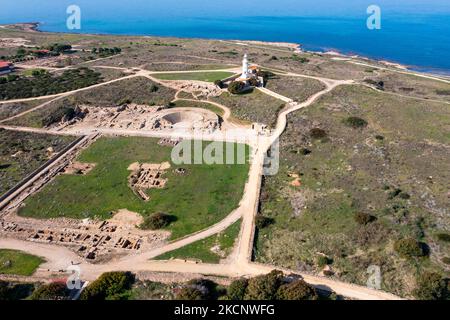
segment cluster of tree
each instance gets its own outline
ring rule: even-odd
[[[59,56],[60,54],[71,50],[72,46],[68,44],[61,44],[57,43],[46,47],[36,48],[31,49],[22,47],[17,50],[15,55],[7,56],[0,56],[0,60],[7,60],[13,62],[20,62],[25,61],[32,60],[36,58],[41,58],[47,56]]]
[[[235,281],[229,286],[227,295],[228,299],[235,300],[315,300],[319,298],[315,288],[308,284],[298,276],[292,275],[287,277],[280,271],[274,270],[268,274],[259,276],[249,279],[240,279]]]
[[[117,47],[109,48],[105,48],[102,47],[98,48],[94,48],[90,51],[94,54],[98,54],[101,57],[106,57],[114,55],[119,54],[122,52],[122,49]]]
[[[197,279],[190,281],[177,290],[175,298],[179,300],[212,300],[218,298],[228,300],[315,300],[319,298],[315,288],[305,282],[298,276],[294,275],[286,276],[280,271],[275,270],[267,274],[248,279],[243,278],[233,281],[226,289],[209,280],[201,279]]]
[[[144,222],[140,225],[141,228],[147,230],[157,230],[166,227],[176,220],[176,217],[164,213],[158,212],[160,213],[155,213],[151,215],[144,218]]]
[[[56,43],[45,47],[45,49],[58,54],[72,50],[72,46],[70,44],[66,44]]]
[[[185,284],[177,290],[176,295],[176,300],[214,300],[226,293],[224,289],[222,289],[214,282],[210,280],[204,279],[193,279]]]
[[[239,81],[234,81],[230,83],[228,87],[228,91],[232,94],[237,94],[241,93],[244,89],[245,88],[245,84],[243,82]]]
[[[413,292],[414,296],[418,299],[423,300],[446,300],[450,299],[450,282],[448,278],[443,278],[440,274],[432,272],[424,272],[417,277],[415,290]]]
[[[135,276],[129,272],[109,272],[101,275],[98,279],[93,282],[83,290],[80,296],[80,300],[123,300],[128,298],[128,291],[131,287],[135,280]]]
[[[10,74],[5,77],[0,77],[0,84],[6,84],[6,83],[15,81],[19,79],[19,76],[14,74]]]
[[[70,291],[67,286],[65,282],[53,282],[55,283],[45,284],[36,289],[31,296],[31,300],[69,300]]]
[[[43,69],[35,69],[31,71],[32,76],[36,77],[44,75],[47,73],[47,70]]]
[[[82,68],[66,70],[59,76],[53,76],[48,73],[40,73],[31,78],[27,77],[20,77],[15,75],[11,75],[7,77],[0,78],[0,100],[18,99],[25,98],[35,97],[54,94],[78,89],[99,83],[102,79],[101,74],[87,68]]]
[[[26,298],[30,296],[34,289],[34,285],[26,283],[13,283],[1,280],[0,281],[0,301],[4,301],[21,300]]]

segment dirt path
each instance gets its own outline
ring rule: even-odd
[[[23,127],[4,125],[0,124],[0,128],[3,129],[13,131],[25,132],[32,133],[45,134],[66,135],[70,136],[78,134],[76,134],[72,132],[61,131],[48,129],[43,128]]]
[[[223,72],[227,72],[236,73],[240,71],[240,69],[235,67],[230,67],[232,68],[205,70],[201,70],[181,71],[148,71],[147,70],[148,74],[154,75],[163,74],[177,74],[196,73],[206,73]]]

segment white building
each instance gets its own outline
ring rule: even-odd
[[[236,79],[236,81],[245,82],[246,85],[254,85],[250,83],[252,78],[258,81],[258,86],[263,86],[264,82],[263,78],[258,76],[259,67],[255,65],[250,65],[249,63],[248,56],[249,55],[245,54],[242,63],[242,73],[240,77]]]

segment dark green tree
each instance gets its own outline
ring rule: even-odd
[[[416,281],[417,282],[416,287],[413,293],[416,298],[422,300],[444,300],[449,299],[448,283],[448,279],[443,278],[442,276],[436,273],[432,272],[425,272],[418,277]]]
[[[276,297],[277,291],[282,282],[283,276],[283,272],[275,270],[268,274],[255,277],[249,280],[248,285],[244,299],[247,300],[274,300]]]
[[[228,298],[231,300],[243,300],[245,295],[246,290],[248,286],[248,279],[243,278],[233,281],[228,288],[227,293]]]
[[[308,284],[303,280],[296,280],[296,281],[286,284],[280,286],[277,292],[277,299],[280,300],[317,300],[318,296],[316,290],[312,286]]]
[[[242,82],[238,81],[234,81],[230,83],[228,87],[228,91],[233,94],[237,94],[241,93],[244,88],[245,88],[245,84]]]

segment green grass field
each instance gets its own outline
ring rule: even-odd
[[[234,74],[230,72],[225,72],[220,71],[216,72],[197,72],[175,73],[163,73],[152,75],[156,78],[162,80],[192,80],[209,82],[213,82],[217,80],[221,80],[229,77]]]
[[[19,251],[15,250],[4,249],[0,249],[0,274],[5,274],[25,276],[31,276],[42,263],[45,262],[42,258]]]
[[[218,234],[196,242],[176,250],[166,253],[155,258],[157,260],[184,259],[200,260],[204,263],[219,263],[222,258],[228,256],[233,247],[235,241],[239,234],[241,223],[241,219],[223,232]],[[223,254],[222,256],[210,249],[216,246],[219,246],[220,250]]]
[[[190,164],[179,166],[174,165],[164,174],[168,181],[164,189],[152,189],[147,192],[152,200],[145,202],[133,193],[128,184],[128,177],[131,173],[127,169],[129,165],[137,161],[141,163],[159,163],[170,160],[171,148],[159,146],[156,139],[133,137],[135,138],[102,138],[81,154],[77,161],[96,164],[96,168],[86,175],[61,175],[44,187],[43,190],[27,199],[26,204],[18,213],[22,216],[41,218],[67,217],[80,219],[97,217],[103,219],[111,218],[111,213],[124,208],[146,216],[158,212],[163,212],[176,216],[178,220],[167,227],[172,233],[172,239],[181,237],[205,228],[221,220],[239,205],[248,173],[249,164],[224,165]],[[187,175],[178,176],[174,171],[178,166],[187,169]],[[237,149],[237,145],[226,145]],[[249,148],[245,146],[248,156]],[[204,147],[208,144],[204,142]]]

